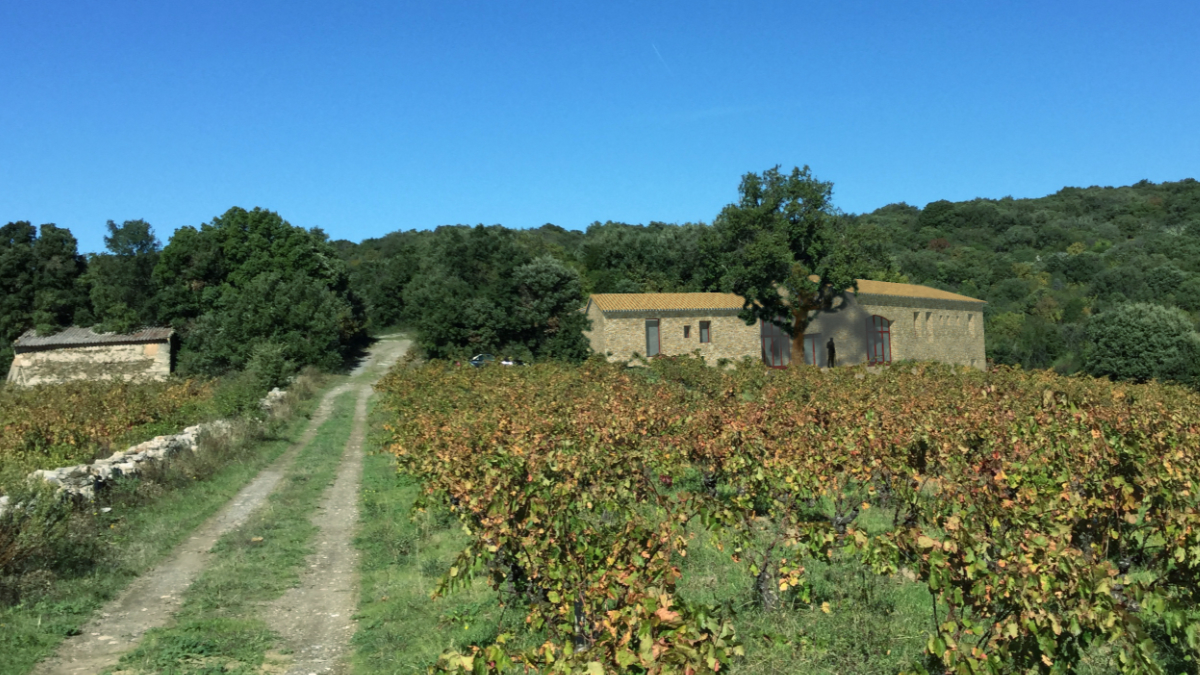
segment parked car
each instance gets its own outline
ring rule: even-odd
[[[468,363],[472,366],[477,368],[495,362],[495,357],[491,354],[487,354],[485,353],[476,355],[470,359]]]

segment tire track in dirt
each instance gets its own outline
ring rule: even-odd
[[[122,655],[137,645],[146,631],[166,624],[182,604],[182,595],[208,564],[210,550],[220,537],[242,524],[272,493],[299,452],[313,440],[319,428],[331,415],[335,398],[353,388],[345,383],[325,394],[300,439],[271,464],[263,470],[215,515],[203,524],[165,560],[135,580],[116,598],[107,604],[80,629],[80,634],[69,638],[62,643],[54,655],[40,662],[31,672],[35,675],[92,675],[116,664]]]
[[[308,559],[299,585],[269,605],[264,618],[270,627],[282,636],[284,645],[292,652],[286,659],[288,674],[348,673],[347,659],[350,641],[356,627],[353,617],[358,605],[358,550],[352,543],[358,520],[358,506],[367,422],[368,403],[374,381],[408,349],[408,341],[385,341],[373,355],[371,360],[356,371],[368,377],[371,382],[358,385],[356,406],[351,434],[344,451],[334,484],[327,491],[312,522],[319,527],[316,551]]]

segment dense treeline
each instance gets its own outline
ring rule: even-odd
[[[457,225],[426,231],[400,231],[358,243],[328,240],[323,232],[292,226],[271,211],[234,209],[198,228],[182,227],[164,248],[144,221],[110,222],[105,252],[82,257],[69,230],[15,221],[0,229],[0,365],[8,365],[11,341],[32,326],[43,332],[74,323],[121,331],[148,324],[174,325],[183,339],[179,365],[184,372],[213,373],[246,367],[254,360],[331,366],[349,352],[367,329],[409,324],[428,356],[459,359],[483,351],[526,359],[583,359],[588,350],[578,309],[589,293],[730,290],[735,286],[769,287],[764,268],[794,263],[789,274],[814,272],[929,285],[986,300],[987,355],[996,363],[1144,380],[1158,378],[1200,383],[1200,340],[1194,331],[1200,314],[1200,183],[1194,180],[1111,188],[1067,188],[1044,198],[889,205],[869,214],[843,215],[828,203],[830,184],[813,179],[806,169],[788,176],[773,170],[745,177],[737,200],[708,223],[634,225],[608,221],[577,232],[549,224],[529,230]],[[843,258],[813,256],[835,244]]]
[[[12,341],[31,328],[46,334],[70,325],[95,326],[96,330],[126,332],[150,325],[172,326],[180,336],[179,368],[183,373],[213,375],[249,369],[261,374],[267,386],[304,364],[330,368],[341,363],[366,333],[362,305],[351,290],[347,268],[323,232],[295,227],[273,212],[257,208],[250,212],[236,207],[200,227],[182,227],[164,248],[148,223],[138,220],[107,224],[106,252],[82,256],[70,231],[48,223],[36,229],[29,222],[12,222],[0,229],[0,366],[7,369],[12,357]]]
[[[832,214],[837,227],[854,242],[866,278],[928,285],[986,300],[987,354],[995,363],[1124,377],[1195,380],[1185,366],[1200,357],[1194,331],[1200,312],[1200,182],[1190,179],[1157,184],[1146,181],[1123,188],[1067,188],[1044,198],[931,202],[923,208],[900,203],[859,215]],[[507,278],[520,260],[550,258],[575,275],[584,293],[724,290],[705,247],[715,228],[702,223],[634,225],[599,221],[580,233],[548,224],[532,230],[451,226],[429,231],[397,232],[361,243],[335,242],[350,268],[351,285],[364,301],[369,319],[380,326],[410,320],[421,330],[423,346],[435,355],[519,348],[490,328],[495,319],[480,311],[471,316],[456,311],[454,331],[427,331],[429,300],[440,294],[448,305],[479,302],[486,296],[496,314],[511,315],[520,301],[512,291],[494,289],[488,279]],[[1124,350],[1124,361],[1119,365],[1096,347]],[[475,238],[476,246],[469,253],[453,242]]]

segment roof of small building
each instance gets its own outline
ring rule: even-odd
[[[115,344],[136,344],[168,341],[175,332],[172,328],[152,327],[128,334],[112,333],[97,333],[91,328],[72,326],[57,333],[40,336],[32,329],[21,335],[14,343],[14,348],[47,348]]]
[[[618,293],[594,294],[590,296],[590,302],[595,303],[602,312],[617,311],[640,311],[663,310],[667,311],[708,310],[739,310],[743,308],[743,299],[740,295],[725,293],[698,292],[694,293]]]
[[[864,294],[959,301],[985,303],[985,301],[954,293],[921,285],[865,280],[859,279],[858,284],[858,294]]]

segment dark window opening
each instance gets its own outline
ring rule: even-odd
[[[708,343],[711,341],[710,328],[710,321],[699,321],[699,341],[702,343]]]
[[[818,347],[819,345],[819,334],[804,335],[804,362],[809,365],[817,366],[821,365],[818,361],[820,352]]]
[[[883,317],[875,315],[869,318],[867,327],[868,349],[868,361],[871,365],[887,363],[891,363],[890,336],[890,321]]]
[[[762,321],[760,325],[760,334],[762,345],[762,360],[768,366],[774,368],[784,368],[790,364],[791,356],[791,337],[781,328],[772,322]]]
[[[646,344],[646,356],[650,357],[658,355],[660,351],[659,320],[656,319],[646,320],[645,326]]]
[[[683,326],[683,338],[686,339],[690,338],[690,331],[691,327],[690,325],[687,325]]]

